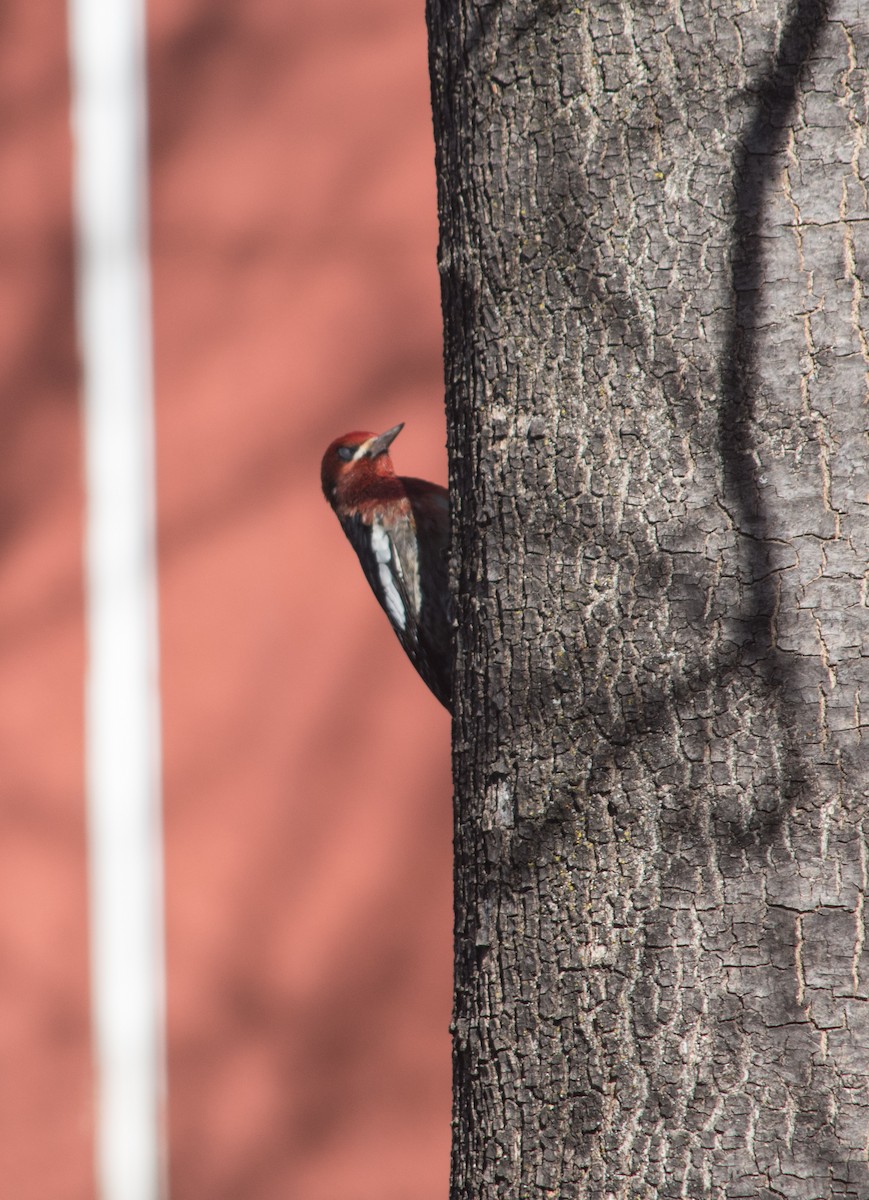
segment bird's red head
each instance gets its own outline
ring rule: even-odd
[[[388,451],[391,444],[403,428],[403,422],[379,435],[369,432],[352,432],[335,439],[325,452],[321,466],[321,481],[324,494],[333,507],[338,500],[358,491],[361,495],[373,480],[394,478],[395,473]]]

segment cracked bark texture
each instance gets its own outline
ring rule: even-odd
[[[457,592],[455,1109],[453,1200],[509,1198],[826,1200],[869,1197],[869,947],[865,942],[869,717],[869,406],[869,20],[864,0],[721,3],[705,0],[562,3],[552,0],[428,0],[439,195],[447,394]]]

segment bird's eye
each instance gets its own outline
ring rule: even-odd
[[[354,446],[342,446],[337,449],[337,454],[340,459],[345,462],[351,461],[354,457],[358,447]]]

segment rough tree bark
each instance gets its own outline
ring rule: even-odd
[[[429,0],[457,590],[455,1123],[453,1198],[869,1198],[869,948],[866,944],[869,487],[869,299],[869,18],[864,0],[752,0],[737,4],[700,0]]]

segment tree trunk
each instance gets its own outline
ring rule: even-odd
[[[429,0],[458,620],[454,763],[457,801],[454,1199],[869,1198],[869,948],[864,944],[869,692],[869,443],[869,308],[863,285],[869,274],[869,27],[864,0],[714,5],[707,0],[559,3],[554,0]]]

